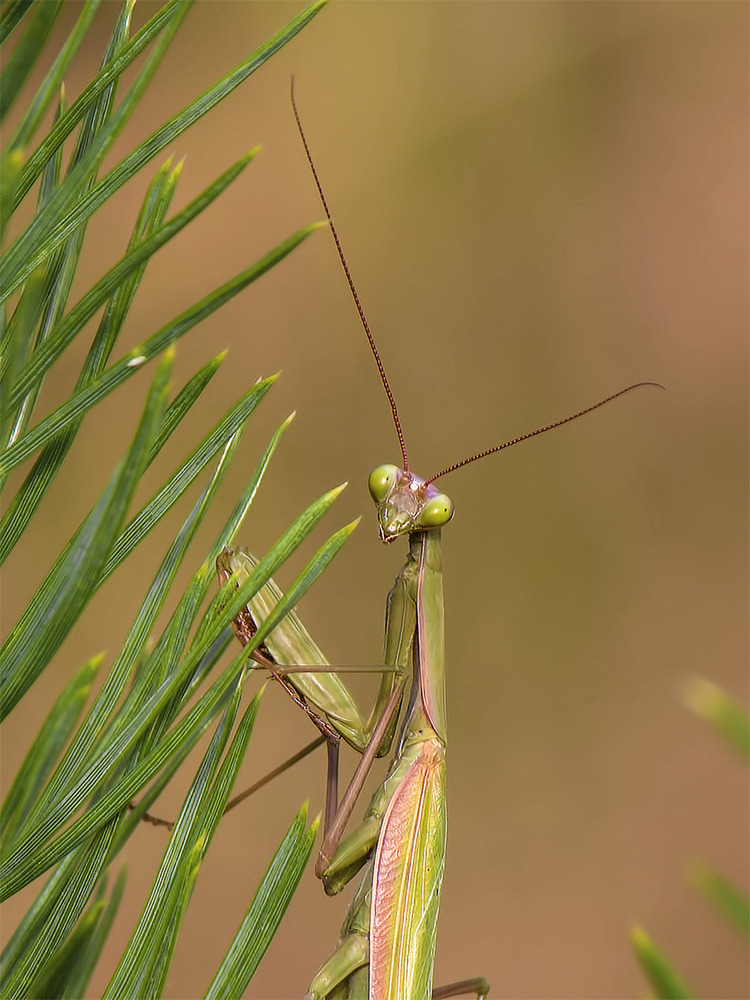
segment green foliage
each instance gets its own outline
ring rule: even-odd
[[[741,754],[744,760],[750,760],[750,718],[738,702],[717,686],[702,678],[695,678],[688,687],[685,693],[685,700],[689,708],[699,716],[709,722],[719,735],[723,737],[731,746]]]
[[[694,678],[685,692],[686,705],[697,715],[707,721],[732,749],[739,752],[743,761],[750,759],[750,717],[738,702],[717,686],[702,678]],[[711,903],[720,912],[747,938],[750,931],[750,901],[748,895],[726,877],[701,860],[693,860],[688,869],[688,878]]]
[[[638,959],[645,974],[655,992],[656,996],[662,1000],[693,1000],[693,995],[669,961],[656,947],[643,929],[637,926],[631,930],[631,940]]]
[[[702,678],[694,678],[685,690],[685,701],[688,707],[711,725],[722,738],[746,760],[750,755],[750,717],[734,699],[712,683]],[[695,859],[688,867],[687,878],[734,927],[740,931],[746,940],[750,929],[750,901],[746,893],[704,861]],[[670,961],[659,951],[642,928],[636,926],[631,933],[632,944],[642,968],[658,997],[664,1000],[690,1000],[694,994],[689,991],[682,978]]]
[[[215,557],[236,535],[289,419],[273,435],[247,486],[183,592],[173,593],[176,575],[228,469],[250,418],[276,379],[260,378],[202,438],[143,506],[132,509],[142,477],[219,369],[223,354],[200,367],[175,394],[170,383],[176,343],[182,335],[282,260],[317,227],[306,226],[116,359],[116,345],[152,255],[207,208],[252,162],[254,150],[226,169],[187,207],[168,217],[182,167],[158,166],[136,218],[127,250],[75,303],[70,300],[89,222],[99,208],[161,150],[259,68],[314,17],[323,3],[314,3],[225,77],[158,129],[100,179],[99,167],[140,102],[191,3],[169,0],[130,38],[131,0],[123,2],[97,74],[68,107],[61,83],[99,8],[99,0],[87,0],[36,91],[18,116],[19,102],[62,7],[60,0],[6,0],[0,12],[0,42],[3,46],[0,119],[13,112],[20,120],[0,155],[0,233],[7,238],[20,205],[28,221],[3,250],[0,272],[1,403],[0,408],[0,483],[25,462],[31,466],[5,505],[0,527],[0,564],[24,540],[26,528],[41,509],[89,411],[157,358],[156,369],[129,447],[113,466],[104,490],[58,555],[0,650],[0,719],[19,709],[60,653],[60,647],[92,600],[116,570],[205,470],[207,481],[165,552],[125,638],[92,702],[91,691],[106,662],[95,651],[64,685],[7,792],[1,818],[0,899],[6,899],[42,875],[47,879],[1,955],[3,997],[81,997],[87,987],[125,889],[117,857],[142,817],[204,733],[212,732],[135,929],[106,990],[106,996],[160,996],[166,981],[181,920],[248,745],[261,695],[238,718],[249,655],[321,574],[355,526],[347,524],[323,545],[255,637],[222,671],[213,670],[231,640],[230,619],[299,546],[335,501],[339,487],[312,503],[280,537],[239,589],[231,583],[213,594]],[[308,825],[304,805],[281,843],[209,989],[211,997],[241,994],[271,940],[309,858],[318,822]],[[40,390],[73,339],[89,337],[86,356],[70,396],[45,417],[36,416]],[[145,58],[118,101],[119,80],[143,51]],[[156,624],[168,598],[175,609],[159,633]],[[50,128],[30,150],[41,124],[51,118]],[[103,310],[93,335],[87,323]],[[74,134],[66,163],[63,143]]]
[[[746,940],[750,935],[750,901],[747,894],[743,892],[727,878],[701,860],[694,860],[688,868],[688,878],[692,883],[712,904],[720,912],[743,934]]]

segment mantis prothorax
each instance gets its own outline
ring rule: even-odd
[[[422,1000],[472,993],[478,997],[487,996],[489,986],[481,977],[432,990],[437,919],[446,840],[445,777],[446,724],[441,529],[453,516],[453,502],[434,485],[436,480],[466,465],[573,420],[644,384],[631,385],[571,415],[462,460],[423,480],[411,472],[396,402],[347,265],[291,94],[296,121],[344,272],[388,398],[401,452],[401,466],[382,465],[369,476],[369,491],[376,506],[380,536],[386,544],[408,535],[409,554],[387,599],[384,664],[396,672],[384,674],[375,710],[365,725],[348,695],[339,700],[340,680],[329,673],[313,673],[315,691],[301,673],[289,674],[287,679],[304,697],[307,711],[326,715],[320,729],[329,727],[362,753],[362,758],[336,811],[327,807],[325,834],[316,869],[329,895],[338,892],[364,866],[364,873],[344,922],[338,946],[310,984],[305,1000],[347,997],[353,1000]],[[408,677],[412,684],[396,753],[384,782],[372,798],[362,825],[342,836],[375,755],[389,745]],[[303,649],[277,648],[272,655],[277,665],[293,667],[297,663],[328,664],[306,645]],[[227,550],[219,577],[242,571],[243,554]],[[296,631],[285,624],[277,631],[284,640]],[[336,781],[329,778],[329,794]]]

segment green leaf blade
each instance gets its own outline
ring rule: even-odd
[[[640,927],[636,926],[631,929],[631,942],[636,953],[637,958],[646,977],[660,1000],[695,1000],[694,995],[689,989],[677,971],[661,951],[657,949],[645,931]]]
[[[750,934],[750,899],[746,893],[714,868],[702,861],[696,860],[690,866],[688,873],[689,881],[747,938]]]
[[[709,722],[716,731],[746,759],[750,759],[750,716],[738,702],[716,685],[702,678],[694,678],[686,690],[685,695],[686,704],[695,714]]]
[[[47,0],[47,2],[34,5],[25,35],[20,40],[12,55],[5,65],[0,76],[0,122],[4,120],[14,103],[34,67],[62,9],[62,0]]]
[[[319,817],[306,829],[307,807],[305,803],[295,818],[275,854],[260,884],[253,900],[205,996],[209,1000],[230,1000],[243,994],[278,927],[308,862],[318,829]]]
[[[94,589],[138,482],[165,406],[172,357],[169,351],[154,379],[137,431],[125,460],[116,472],[93,511],[83,524],[74,544],[62,553],[0,651],[0,676],[2,683],[0,694],[0,718],[5,718],[38,677],[81,613]]]

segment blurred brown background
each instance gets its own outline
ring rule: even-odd
[[[641,390],[575,424],[446,479],[458,512],[445,537],[449,722],[449,845],[435,983],[484,973],[498,998],[630,998],[647,993],[626,939],[631,921],[642,922],[703,998],[747,997],[745,945],[682,878],[688,859],[702,856],[743,884],[747,881],[747,786],[744,766],[681,703],[686,679],[703,674],[744,700],[747,695],[747,5],[720,3],[333,3],[284,51],[175,145],[174,158],[187,157],[174,209],[181,207],[246,149],[261,142],[264,151],[211,210],[159,254],[148,271],[118,355],[295,230],[322,215],[288,106],[289,78],[295,72],[300,109],[355,278],[399,400],[413,465],[426,475],[462,456],[560,417],[636,380],[659,379],[669,391]],[[383,600],[404,553],[380,546],[364,484],[371,466],[398,457],[388,411],[328,235],[321,230],[275,270],[179,343],[178,382],[227,345],[231,353],[199,409],[148,481],[149,495],[210,423],[259,375],[285,372],[247,432],[231,478],[189,561],[191,572],[241,490],[271,431],[293,408],[298,411],[243,531],[241,542],[262,551],[303,506],[338,481],[351,482],[326,527],[365,515],[359,531],[300,610],[333,663],[372,663],[381,656]],[[277,842],[303,799],[322,807],[323,756],[310,759],[222,823],[200,878],[170,975],[168,997],[202,996]],[[64,473],[4,576],[4,629],[10,627],[64,541],[102,488],[134,427],[151,371],[141,374],[85,424]],[[198,2],[110,163],[229,70],[302,8],[291,2]],[[60,657],[6,725],[2,755],[10,774],[70,672],[101,648],[110,664],[178,521],[172,519],[127,562],[72,633]],[[326,899],[310,869],[247,996],[297,997],[334,944],[347,901]],[[268,690],[242,774],[248,783],[312,738],[309,725],[278,691]],[[152,169],[121,192],[92,226],[80,293],[121,254]],[[149,827],[131,841],[125,909],[94,987],[102,990],[142,903],[166,838]],[[96,70],[117,7],[110,4],[67,80],[71,100]],[[43,399],[51,407],[71,388],[84,345],[72,349]],[[5,910],[5,936],[31,897],[24,893]],[[171,816],[182,797],[176,787],[159,804]],[[135,11],[138,26],[157,9],[144,2]]]

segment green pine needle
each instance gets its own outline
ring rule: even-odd
[[[152,257],[213,204],[254,158],[255,149],[224,169],[191,203],[170,217],[170,208],[184,165],[165,162],[154,171],[120,260],[71,303],[90,221],[114,194],[177,137],[258,70],[320,12],[322,1],[309,6],[235,68],[127,153],[101,178],[100,166],[140,104],[190,5],[190,0],[168,0],[131,39],[132,0],[124,0],[113,24],[99,70],[71,105],[65,99],[64,80],[103,5],[87,0],[56,52],[45,54],[61,0],[6,0],[0,11],[0,46],[13,39],[11,54],[3,53],[0,119],[13,110],[16,123],[0,151],[0,237],[12,234],[0,261],[0,338],[3,391],[0,412],[0,483],[30,459],[30,468],[5,500],[0,527],[0,563],[23,544],[35,516],[49,514],[49,492],[92,411],[155,360],[149,392],[123,455],[110,457],[110,480],[71,538],[61,539],[56,559],[0,649],[0,718],[17,711],[38,683],[56,687],[53,671],[60,648],[94,597],[117,600],[108,578],[202,475],[202,487],[164,551],[119,651],[92,653],[60,691],[7,792],[1,818],[0,897],[6,899],[43,875],[46,880],[0,956],[3,995],[83,996],[116,918],[124,887],[123,869],[108,893],[107,876],[147,810],[209,729],[212,737],[189,790],[135,931],[112,976],[107,995],[161,995],[192,889],[246,752],[260,700],[257,695],[234,729],[251,646],[235,651],[230,663],[216,669],[232,638],[230,619],[251,594],[293,554],[334,503],[340,487],[312,503],[277,540],[239,591],[218,590],[213,563],[224,546],[233,542],[291,417],[274,433],[240,497],[213,540],[196,555],[195,540],[238,452],[240,439],[278,376],[262,377],[167,470],[160,468],[166,443],[196,409],[209,382],[219,373],[225,354],[198,364],[177,392],[170,384],[176,345],[182,336],[277,265],[319,226],[305,225],[218,288],[145,337],[139,346],[117,357],[116,347]],[[307,827],[303,808],[274,856],[242,927],[214,979],[213,990],[243,990],[274,934],[312,850],[317,824]],[[102,314],[68,398],[40,418],[36,408],[41,389],[75,339],[87,336],[95,313]],[[322,545],[274,614],[279,623],[318,577],[354,528],[349,524]],[[158,467],[162,485],[134,510],[146,468]],[[10,225],[20,205],[28,222],[19,229]],[[193,576],[176,592],[187,565]],[[37,91],[25,96],[34,69]],[[127,89],[117,92],[127,70]]]

